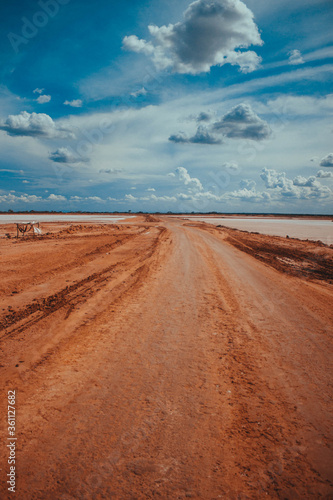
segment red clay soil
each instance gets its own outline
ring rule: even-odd
[[[321,268],[332,266],[332,249],[314,244],[250,235],[241,235],[205,224],[187,224],[175,218],[144,218],[125,225],[41,225],[45,235],[40,239],[0,239],[1,274],[0,297],[0,349],[1,417],[0,478],[1,498],[72,500],[76,499],[263,499],[333,498],[332,457],[332,284]],[[16,495],[7,491],[7,391],[16,389]],[[295,262],[306,261],[313,254],[321,256],[311,264],[319,271],[307,273],[305,264],[294,273]],[[10,231],[3,225],[0,235]]]

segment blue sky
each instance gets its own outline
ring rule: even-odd
[[[185,211],[308,213],[332,213],[333,189],[333,91],[332,87],[333,53],[333,3],[329,0],[278,0],[271,2],[260,0],[135,1],[119,2],[101,0],[97,3],[86,0],[39,0],[1,3],[0,12],[0,210]]]

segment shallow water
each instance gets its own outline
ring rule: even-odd
[[[264,234],[275,236],[287,236],[294,238],[314,240],[319,240],[329,245],[333,244],[333,224],[332,220],[314,219],[299,219],[295,218],[291,219],[265,218],[225,218],[205,217],[187,216],[186,219],[201,221],[216,225],[223,225],[229,227],[252,232],[258,232]]]
[[[228,227],[275,236],[287,236],[302,239],[319,240],[329,245],[333,244],[333,224],[332,220],[315,219],[285,219],[261,217],[252,218],[232,218],[204,217],[187,215],[183,219],[187,219],[206,222],[216,225],[224,225]],[[99,215],[69,214],[0,214],[0,224],[6,224],[20,222],[24,223],[33,221],[42,223],[44,222],[105,223],[117,223],[134,216]]]

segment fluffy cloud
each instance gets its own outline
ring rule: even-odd
[[[91,197],[86,197],[85,200],[95,201],[99,202],[103,202],[104,200],[101,198],[97,196],[89,196]]]
[[[137,201],[137,198],[130,194],[126,194],[125,196],[125,200],[128,201],[132,202]]]
[[[188,116],[185,120],[185,121],[196,122],[199,124],[203,123],[207,123],[211,122],[214,118],[215,114],[213,111],[209,110],[210,111],[203,111],[198,114],[192,114]]]
[[[169,136],[169,140],[176,143],[184,143],[205,144],[214,145],[223,143],[223,138],[216,137],[216,132],[228,138],[237,139],[249,139],[258,141],[268,138],[271,134],[271,130],[267,122],[261,119],[252,109],[250,105],[242,103],[233,108],[219,120],[208,126],[199,125],[194,136],[189,136],[183,132]],[[196,121],[210,120],[212,116],[202,112],[196,119]]]
[[[320,166],[325,167],[333,167],[333,153],[331,153],[329,154],[321,160],[320,165]]]
[[[177,200],[178,199],[174,196],[157,196],[153,194],[153,195],[148,196],[139,198],[140,201],[144,201],[163,202],[176,202]]]
[[[190,138],[190,142],[196,144],[210,144],[208,145],[220,144],[224,141],[221,139],[215,136],[205,127],[201,126],[199,126],[194,136]]]
[[[283,172],[279,173],[274,170],[265,168],[262,171],[260,176],[268,189],[273,190],[274,198],[284,197],[282,198],[309,199],[315,199],[313,198],[322,199],[332,197],[332,191],[327,187],[320,184],[313,175],[308,178],[305,178],[301,176],[297,176],[294,180],[287,178],[286,173]]]
[[[292,185],[292,181],[287,179],[285,173],[279,173],[274,170],[270,169],[264,168],[260,176],[261,178],[264,182],[267,188],[272,189],[278,188],[278,187],[283,189],[288,187]]]
[[[304,60],[300,51],[296,49],[289,52],[289,64],[293,65],[297,65],[304,64],[305,61]]]
[[[317,178],[333,178],[333,172],[326,171],[320,170],[319,170],[316,175]]]
[[[96,196],[85,197],[75,196],[71,196],[70,199],[70,201],[75,202],[90,201],[103,202],[106,201],[101,198]],[[109,197],[108,200],[116,201],[115,200],[115,199]]]
[[[230,112],[226,113],[221,119],[213,124],[213,130],[222,134],[229,138],[236,138],[256,140],[260,140],[268,138],[271,134],[271,130],[268,124],[257,115],[252,109],[250,105],[242,103],[232,108]]]
[[[265,192],[257,192],[254,187],[251,189],[245,188],[235,191],[224,194],[224,198],[230,200],[237,199],[242,201],[253,202],[266,202],[270,201],[271,197],[269,193]]]
[[[189,137],[183,132],[179,132],[178,134],[174,134],[169,137],[169,141],[177,143],[189,143],[191,142]]]
[[[320,185],[319,181],[317,181],[315,176],[311,176],[308,178],[306,178],[302,176],[298,176],[294,178],[293,183],[295,186],[312,187],[319,187]]]
[[[230,64],[239,66],[242,72],[246,73],[256,70],[260,64],[261,59],[255,52],[244,50],[253,45],[263,45],[262,41],[251,11],[241,0],[197,0],[189,5],[188,9],[184,13],[184,19],[180,22],[166,26],[158,27],[151,24],[148,28],[153,41],[148,42],[134,35],[125,37],[123,41],[123,47],[127,50],[144,53],[152,58],[154,63],[158,69],[170,69],[176,73],[193,74],[209,72],[211,67],[219,65]]]
[[[64,196],[60,195],[51,194],[48,196],[48,200],[53,201],[66,201],[66,198]]]
[[[186,168],[180,167],[176,169],[177,174],[178,172],[179,180],[181,181],[190,189],[194,191],[202,191],[203,187],[199,179],[195,178],[191,178]]]
[[[43,93],[45,89],[43,89],[37,88],[33,90],[33,93],[41,94]]]
[[[155,49],[152,43],[147,41],[143,39],[139,39],[136,35],[132,35],[130,36],[126,36],[123,40],[123,47],[127,50],[139,53],[141,52],[147,55],[151,55],[154,54]]]
[[[53,138],[57,137],[66,138],[73,138],[74,134],[68,130],[57,125],[48,114],[40,113],[29,113],[24,111],[17,115],[9,115],[5,122],[0,123],[0,129],[5,131],[12,136],[25,136],[38,137]]]
[[[257,192],[255,189],[255,181],[243,181],[248,183],[249,187],[244,187],[238,190],[224,193],[222,192],[212,192],[203,189],[195,192],[190,190],[186,193],[180,193],[176,195],[178,200],[186,202],[190,202],[193,204],[193,208],[200,209],[208,206],[210,202],[223,203],[230,201],[232,202],[236,200],[254,203],[270,201],[271,195],[266,192]]]
[[[287,178],[286,174],[277,172],[275,170],[263,169],[261,176],[265,183],[267,190],[259,191],[256,188],[256,182],[249,179],[245,179],[240,182],[240,189],[232,191],[226,192],[216,189],[212,191],[206,188],[198,178],[192,178],[186,168],[180,167],[176,170],[177,176],[183,185],[187,188],[186,192],[177,192],[172,195],[161,195],[151,194],[144,196],[134,196],[131,194],[126,194],[123,199],[108,199],[112,201],[137,203],[138,202],[149,202],[156,203],[160,202],[171,203],[186,203],[186,205],[177,205],[178,208],[187,209],[191,206],[193,210],[198,210],[207,209],[213,203],[229,203],[231,207],[236,202],[256,204],[260,203],[264,204],[281,203],[286,206],[287,199],[294,203],[300,200],[331,200],[333,192],[330,189],[322,185],[311,177],[307,178],[297,177],[293,180]],[[95,197],[83,199],[98,201]],[[79,197],[73,197],[72,201],[79,201]],[[146,191],[152,191],[151,187]]]
[[[194,136],[189,137],[182,132],[177,134],[169,136],[169,141],[177,143],[205,144],[212,145],[220,144],[223,142],[222,139],[217,137],[213,134],[204,126],[199,126]]]
[[[17,203],[21,202],[26,203],[33,203],[42,201],[42,198],[38,196],[25,194],[18,196],[14,194],[11,193],[3,195],[0,195],[0,203]]]
[[[165,196],[167,195],[162,196],[158,196],[154,194],[153,194],[146,196],[140,197],[136,197],[130,194],[126,194],[124,198],[124,201],[131,202],[131,203],[138,202],[175,202],[177,201],[177,197],[173,196]],[[114,200],[113,198],[113,201],[123,201],[121,200]]]
[[[41,95],[35,100],[40,104],[42,104],[50,102],[51,98],[51,96],[49,95]]]
[[[81,99],[78,99],[70,101],[66,100],[64,103],[64,105],[69,105],[67,106],[75,107],[77,108],[82,107],[83,103]]]
[[[294,200],[329,199],[332,195],[332,191],[328,188],[322,185],[313,177],[306,178],[296,177],[294,180],[288,179],[285,173],[279,173],[274,170],[262,169],[261,177],[265,184],[268,191],[257,191],[255,181],[247,179],[240,181],[240,189],[233,191],[222,193],[214,193],[203,189],[199,191],[195,192],[182,193],[176,196],[180,200],[195,203],[214,201],[217,202],[223,202],[227,201],[232,202],[238,200],[242,202],[257,203],[262,203],[281,202],[285,204],[287,199]]]
[[[21,202],[26,204],[30,203],[32,204],[37,203],[60,202],[66,202],[68,201],[74,202],[90,201],[97,202],[103,202],[106,201],[97,196],[84,197],[76,196],[71,196],[69,200],[65,196],[57,194],[50,194],[47,198],[43,198],[39,196],[33,195],[29,195],[25,193],[21,195],[18,195],[11,193],[0,195],[0,203],[12,204],[16,204]],[[107,200],[113,200],[115,199],[109,198]]]
[[[59,148],[55,151],[50,153],[49,158],[51,160],[57,163],[64,163],[68,164],[85,162],[90,161],[86,158],[76,156],[72,151],[71,152],[68,148],[62,147],[63,148]]]

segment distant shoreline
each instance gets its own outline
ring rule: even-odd
[[[5,211],[0,211],[0,215],[4,215],[8,216],[15,215],[28,215],[32,217],[35,215],[65,215],[86,216],[84,215],[103,216],[109,216],[122,217],[147,215],[147,214],[160,216],[187,217],[196,217],[200,216],[216,218],[260,217],[271,218],[300,218],[323,219],[333,219],[333,214],[297,214],[287,213],[289,214],[281,213],[240,213],[234,212],[230,213],[222,212],[197,212],[193,213],[181,212],[182,213],[174,212],[106,212],[91,212],[87,211],[83,212],[45,211],[15,211],[11,212]]]

